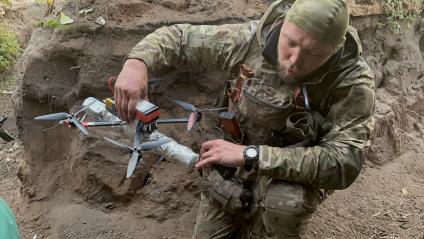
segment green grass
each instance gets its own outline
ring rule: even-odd
[[[35,24],[36,27],[39,27],[45,29],[56,29],[60,31],[65,31],[70,29],[71,27],[71,25],[62,25],[60,22],[60,17],[56,17],[54,18],[42,20]]]
[[[21,50],[20,44],[18,43],[16,34],[11,31],[4,25],[0,25],[0,73],[5,71],[11,69],[11,68],[15,62]]]
[[[36,27],[40,27],[46,29],[60,29],[62,26],[58,18],[53,18],[55,19],[50,19],[38,22],[36,25]]]
[[[423,8],[424,0],[385,0],[383,4],[385,13],[386,13],[386,18],[384,22],[379,24],[381,26],[388,26],[394,31],[400,34],[401,32],[401,28],[400,23],[405,22],[409,24],[419,18],[422,12]]]
[[[10,74],[4,77],[0,80],[0,90],[9,91],[13,91],[15,88],[17,80],[15,76],[16,75]]]
[[[0,5],[9,5],[10,3],[10,1],[8,0],[0,0]]]

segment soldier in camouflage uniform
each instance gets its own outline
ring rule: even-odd
[[[218,69],[234,72],[242,62],[248,67],[250,73],[229,81],[227,92],[229,97],[228,102],[230,110],[236,112],[245,136],[241,145],[224,140],[214,140],[202,144],[199,161],[195,166],[205,169],[214,164],[238,168],[235,180],[223,180],[215,170],[204,170],[206,181],[213,182],[203,189],[193,238],[297,238],[304,235],[312,214],[329,191],[346,188],[354,182],[361,170],[364,158],[364,149],[368,144],[374,121],[373,117],[375,99],[374,84],[371,70],[361,57],[361,47],[356,30],[348,24],[348,11],[346,0],[303,0],[291,1],[280,0],[274,2],[259,21],[251,21],[246,23],[216,26],[196,26],[181,24],[160,28],[137,44],[128,56],[115,85],[115,95],[119,113],[126,121],[133,120],[135,104],[142,97],[147,98],[147,69],[153,71],[163,65],[173,66],[182,71],[197,72]],[[224,195],[237,191],[239,196],[250,191],[248,206],[236,195]],[[253,148],[259,155],[246,156],[246,148]],[[233,187],[238,182],[242,188]],[[242,87],[238,87],[240,77]],[[260,145],[250,147],[244,145]]]

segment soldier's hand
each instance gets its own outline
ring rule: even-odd
[[[147,91],[148,87],[147,82],[147,68],[146,64],[142,61],[137,59],[129,59],[125,61],[125,62],[121,71],[116,80],[114,88],[114,94],[116,107],[118,112],[122,119],[128,122],[132,122],[135,117],[135,111],[137,103],[140,99],[148,100],[147,95]]]
[[[223,140],[214,140],[203,143],[200,152],[199,160],[196,164],[195,167],[199,168],[207,166],[211,166],[213,164],[219,164],[228,167],[240,167],[244,166],[245,162],[243,155],[243,151],[245,147],[244,145],[239,145]]]

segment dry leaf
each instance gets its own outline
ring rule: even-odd
[[[74,20],[68,16],[66,15],[62,12],[61,11],[60,19],[60,23],[63,25],[70,24],[74,22]]]
[[[96,23],[103,26],[103,24],[104,26],[106,22],[105,19],[101,16],[98,18],[97,19],[95,22]]]

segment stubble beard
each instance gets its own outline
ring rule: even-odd
[[[296,84],[296,82],[298,82],[302,80],[300,77],[296,77],[290,76],[288,74],[288,69],[290,69],[290,65],[288,64],[281,64],[279,60],[278,62],[278,68],[277,70],[279,78],[286,84],[291,85]]]

